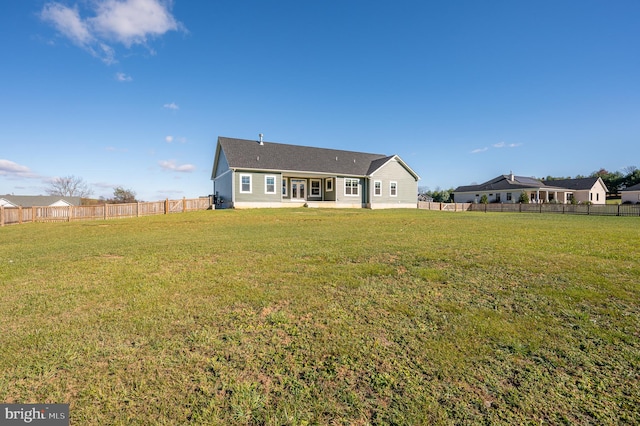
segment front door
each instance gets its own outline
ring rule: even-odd
[[[305,200],[305,196],[306,196],[305,192],[306,180],[291,179],[291,196],[292,200]]]

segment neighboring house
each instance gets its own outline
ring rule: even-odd
[[[512,173],[508,175],[502,175],[479,185],[461,186],[454,191],[454,200],[458,203],[479,203],[483,195],[486,195],[489,203],[518,203],[522,192],[526,193],[530,203],[570,203],[573,198],[579,203],[590,202],[594,204],[605,204],[608,191],[601,177],[544,181],[529,177],[516,176]]]
[[[0,206],[7,207],[21,207],[25,208],[30,207],[68,206],[77,206],[81,204],[80,197],[43,196],[27,196],[5,195],[0,195]]]
[[[219,137],[216,148],[211,179],[218,208],[287,207],[307,206],[328,207],[387,208],[417,208],[417,184],[419,177],[398,155],[384,155],[266,142],[260,137],[259,141]]]
[[[640,203],[640,183],[627,188],[626,188],[621,191],[621,203],[629,203],[636,204]]]

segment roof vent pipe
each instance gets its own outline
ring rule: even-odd
[[[510,181],[513,182],[514,180],[514,175],[512,171],[510,171]]]
[[[259,135],[259,143],[260,145],[264,145],[263,140],[263,136],[264,136],[261,132]]]

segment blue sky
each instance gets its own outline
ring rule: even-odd
[[[604,168],[614,171],[640,162],[640,1],[502,1],[252,0],[168,1],[152,0],[4,1],[0,15],[2,62],[0,69],[0,194],[43,194],[53,177],[76,175],[91,185],[95,196],[111,197],[115,185],[134,190],[142,200],[201,196],[212,192],[210,174],[217,136],[253,139],[263,132],[267,141],[386,154],[398,154],[422,177],[418,185],[434,189],[482,182],[510,171],[523,176],[576,176]]]

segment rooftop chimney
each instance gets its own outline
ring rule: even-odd
[[[263,140],[263,136],[264,136],[261,132],[259,135],[259,143],[260,145],[264,145]]]
[[[514,182],[515,178],[514,179],[514,175],[512,171],[510,171],[510,181],[513,182]]]

